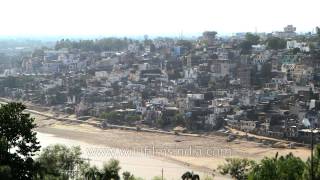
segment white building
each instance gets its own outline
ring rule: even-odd
[[[248,131],[249,132],[255,130],[257,127],[257,123],[259,122],[255,121],[250,121],[240,120],[240,129],[244,131]]]
[[[193,80],[197,79],[198,75],[198,71],[197,68],[187,68],[189,69],[185,69],[184,72],[184,78],[187,79],[195,79]]]
[[[300,51],[304,52],[308,52],[310,51],[310,47],[306,44],[308,43],[302,42],[298,42],[295,40],[290,40],[292,41],[287,41],[287,49],[292,49],[299,48],[300,50]]]
[[[109,74],[107,71],[96,71],[95,73],[95,77],[100,78],[107,78]]]
[[[169,100],[168,99],[163,97],[158,97],[160,98],[155,98],[151,99],[150,103],[152,104],[161,105],[168,105],[169,104]]]
[[[204,98],[204,94],[187,94],[187,98],[191,100],[203,100]]]

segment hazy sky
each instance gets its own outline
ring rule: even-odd
[[[124,36],[149,34],[152,35],[178,35],[181,31],[184,35],[191,33],[197,33],[207,30],[216,30],[220,34],[236,32],[254,32],[256,27],[258,32],[265,31],[269,32],[282,30],[285,25],[292,24],[297,27],[297,32],[308,31],[312,31],[315,27],[320,25],[320,15],[319,10],[320,4],[320,0],[0,0],[0,35],[18,35],[22,36],[47,35],[72,35],[76,36],[81,35],[115,35]]]

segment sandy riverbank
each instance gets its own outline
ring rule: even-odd
[[[152,149],[153,147],[162,148],[164,147],[157,143],[146,144],[148,143],[141,143],[141,136],[144,136],[148,134],[140,134],[136,136],[134,132],[112,129],[114,130],[102,130],[88,125],[78,124],[69,124],[42,117],[37,115],[32,115],[34,116],[39,127],[36,129],[39,135],[39,139],[43,147],[52,144],[60,143],[68,145],[78,145],[82,147],[84,158],[90,159],[90,164],[101,166],[105,162],[112,158],[118,159],[123,170],[127,170],[142,178],[148,180],[152,177],[161,175],[161,171],[163,168],[166,179],[178,179],[185,171],[193,171],[203,177],[207,176],[211,176],[212,172],[210,169],[203,167],[197,167],[162,154],[153,154]],[[149,133],[148,142],[153,139],[157,141],[156,134]],[[228,179],[217,174],[216,179]]]
[[[127,151],[124,151],[124,149],[119,149],[107,147],[103,145],[97,145],[93,144],[66,138],[59,137],[55,135],[44,133],[38,132],[37,137],[41,144],[42,148],[52,144],[63,144],[69,147],[74,146],[80,146],[82,151],[82,157],[91,164],[101,168],[103,164],[112,158],[116,159],[120,161],[120,174],[126,171],[133,173],[136,177],[140,177],[146,180],[150,180],[153,176],[160,176],[163,170],[164,177],[168,180],[177,180],[184,172],[192,170],[188,167],[177,163],[168,161],[164,159],[151,157],[152,156],[145,156],[142,154],[132,154]],[[194,171],[204,178],[207,174],[203,172],[199,171]],[[224,179],[226,178],[220,177],[217,179]],[[103,152],[100,150],[103,150],[104,154],[100,154]],[[110,154],[105,153],[109,152]]]
[[[175,162],[185,166],[200,170],[209,172],[211,169],[215,169],[218,165],[223,164],[226,157],[239,157],[259,160],[266,156],[274,156],[278,151],[281,156],[291,152],[295,155],[300,157],[305,161],[309,155],[309,150],[305,148],[287,149],[273,148],[264,146],[260,143],[242,140],[236,140],[232,142],[227,142],[225,137],[221,136],[199,137],[178,136],[174,135],[155,133],[131,131],[112,129],[103,130],[89,125],[61,122],[36,115],[36,122],[38,125],[37,131],[45,133],[53,134],[59,137],[76,140],[95,145],[102,145],[114,148],[125,149],[138,149],[160,158]]]

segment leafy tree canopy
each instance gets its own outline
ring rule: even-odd
[[[320,144],[319,144],[315,147],[314,152],[313,160],[314,172],[314,179],[320,179]],[[306,166],[303,173],[303,178],[306,179],[310,179],[311,175],[311,160],[309,157],[306,163]]]
[[[245,40],[239,44],[240,50],[241,48],[241,53],[244,54],[249,54],[252,48],[252,44],[253,45],[259,44],[260,37],[257,35],[255,35],[251,33],[247,33],[245,36]]]
[[[274,50],[285,49],[286,47],[286,40],[276,37],[271,37],[269,38],[268,38],[266,42],[267,44],[267,48],[270,49]]]
[[[224,175],[229,174],[234,178],[238,180],[243,180],[247,179],[248,175],[249,174],[251,169],[255,166],[255,162],[251,160],[245,159],[232,158],[228,158],[226,159],[227,163],[223,165],[218,167],[219,172]]]
[[[257,35],[251,33],[247,33],[245,37],[246,41],[250,42],[250,44],[254,45],[259,43],[260,37]]]
[[[31,179],[34,171],[33,165],[33,161],[32,157],[40,148],[39,142],[37,141],[36,134],[33,130],[36,126],[33,118],[31,118],[29,114],[23,112],[26,108],[23,104],[19,103],[9,103],[0,107],[0,149],[1,153],[0,160],[0,164],[3,165],[1,169],[2,172],[11,172],[12,178],[15,179]]]
[[[75,171],[80,170],[81,172],[79,173],[84,174],[84,170],[89,166],[81,157],[81,150],[79,146],[69,148],[64,145],[61,145],[57,144],[55,145],[51,145],[43,149],[42,153],[40,155],[36,160],[39,165],[40,165],[38,175],[37,177],[43,177],[60,178],[65,179],[74,178],[75,176]]]
[[[277,155],[273,158],[265,158],[257,165],[253,168],[249,176],[249,179],[256,180],[262,180],[277,179],[300,180],[302,177],[304,171],[305,165],[305,163],[298,157],[293,156],[293,154],[287,154],[289,155],[279,157],[278,159]]]
[[[59,41],[56,42],[55,49],[59,50],[64,48],[71,49],[78,49],[88,51],[95,51],[97,52],[114,50],[115,51],[123,50],[127,48],[128,44],[131,41],[126,38],[121,39],[119,38],[102,38],[104,39],[90,40],[86,40],[74,41],[67,39],[63,39]]]

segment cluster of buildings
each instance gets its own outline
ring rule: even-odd
[[[150,40],[128,42],[127,49],[96,52],[73,48],[65,49],[45,50],[37,55],[24,56],[21,60],[21,64],[14,68],[5,70],[0,80],[1,86],[0,95],[50,107],[57,111],[66,113],[75,114],[79,117],[87,116],[102,117],[109,121],[121,124],[144,124],[152,127],[171,128],[181,126],[194,131],[208,131],[227,126],[248,132],[269,136],[302,140],[309,136],[308,125],[315,128],[319,126],[319,104],[320,60],[311,53],[311,45],[314,50],[319,50],[318,42],[302,41],[296,38],[295,28],[291,26],[286,26],[283,32],[260,36],[261,43],[253,45],[250,54],[242,54],[239,45],[244,37],[217,38],[215,32],[205,31],[202,37],[195,40],[188,40],[161,38]],[[288,47],[278,50],[268,49],[263,39],[269,36],[276,36],[285,39]],[[297,47],[300,51],[294,52]]]

